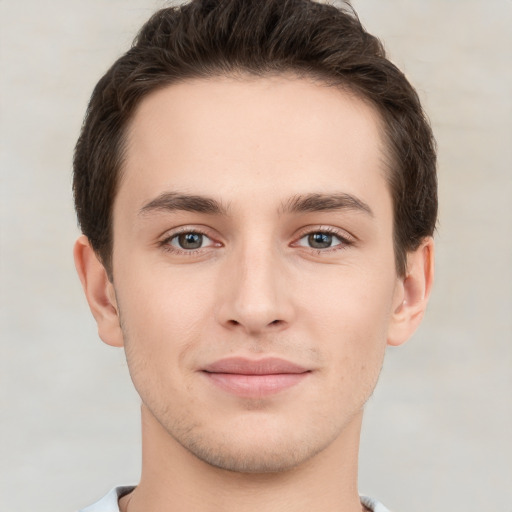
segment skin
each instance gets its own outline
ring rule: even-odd
[[[114,205],[113,283],[108,280],[105,270],[84,236],[75,245],[75,262],[102,340],[111,345],[124,346],[132,380],[142,399],[143,463],[141,482],[134,492],[121,500],[121,510],[138,511],[350,511],[361,510],[357,489],[357,455],[363,407],[375,387],[387,345],[403,344],[417,328],[425,309],[433,278],[433,242],[429,237],[408,258],[407,275],[397,276],[394,257],[392,203],[386,179],[385,154],[380,119],[373,108],[345,91],[291,76],[261,78],[217,78],[189,81],[152,93],[142,101],[130,125],[123,177]],[[231,355],[253,360],[271,356],[284,359],[307,369],[307,376],[291,388],[259,396],[239,396],[213,385],[203,370],[206,365]]]

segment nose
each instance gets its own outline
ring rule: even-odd
[[[286,264],[278,254],[270,248],[261,246],[256,249],[247,247],[246,249],[234,254],[226,263],[219,287],[222,291],[222,298],[218,311],[218,319],[223,326],[229,329],[241,330],[250,335],[256,335],[268,332],[276,332],[287,328],[292,320],[294,311],[290,294],[290,281],[287,277]]]

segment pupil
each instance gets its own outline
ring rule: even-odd
[[[314,233],[309,235],[308,240],[311,247],[320,249],[323,248],[327,248],[331,246],[332,242],[332,235],[324,233]]]
[[[202,244],[202,240],[203,236],[198,233],[187,233],[179,235],[179,244],[182,248],[187,249],[195,249],[200,248]]]

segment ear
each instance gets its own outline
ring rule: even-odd
[[[419,248],[407,254],[407,268],[405,277],[400,278],[395,292],[394,303],[394,309],[388,333],[388,344],[394,346],[401,345],[409,339],[420,324],[426,309],[433,283],[434,275],[434,242],[432,237],[426,237]]]
[[[119,347],[123,346],[123,338],[120,324],[119,313],[113,284],[109,279],[105,268],[91,246],[86,236],[82,235],[77,240],[74,247],[74,259],[76,268],[91,311],[96,321],[100,338],[106,343],[113,346]]]

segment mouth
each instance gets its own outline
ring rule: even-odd
[[[286,360],[278,358],[266,358],[255,360],[237,357],[233,357],[219,360],[204,367],[202,371],[212,384],[224,391],[238,396],[252,398],[261,398],[268,395],[273,395],[297,385],[310,375],[311,371],[301,366]]]

